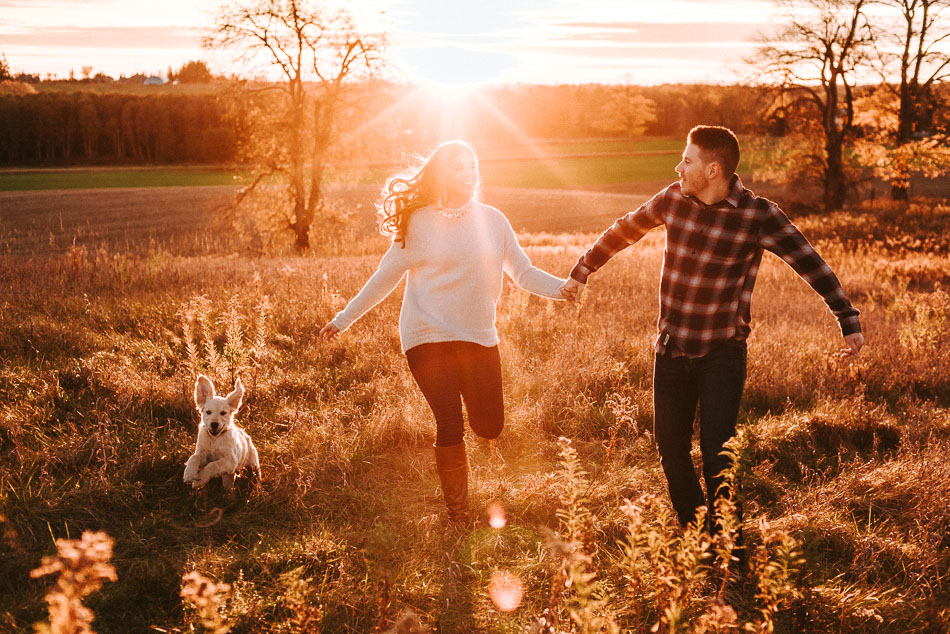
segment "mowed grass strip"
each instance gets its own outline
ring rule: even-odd
[[[677,154],[615,156],[577,156],[514,160],[482,161],[481,174],[484,181],[498,186],[538,188],[560,188],[567,189],[605,184],[614,184],[657,180],[666,178],[672,181],[675,177],[674,167],[680,161]]]
[[[590,154],[664,152],[678,153],[682,151],[683,139],[678,136],[667,136],[663,137],[637,137],[629,139],[613,139],[609,138],[565,140],[566,139],[541,140],[531,143],[483,146],[476,143],[475,148],[481,160],[543,155],[556,156],[583,154]]]
[[[482,181],[495,186],[541,188],[567,188],[649,181],[666,178],[671,181],[675,179],[673,168],[679,160],[678,155],[648,155],[630,156],[580,156],[541,158],[489,159],[481,161]],[[0,172],[0,191],[17,191],[197,186],[241,185],[248,183],[249,178],[237,170],[205,168],[136,169],[118,168],[97,168],[99,169],[25,170]],[[362,184],[382,183],[394,170],[388,167],[374,167],[363,172],[357,179]]]
[[[481,179],[487,186],[556,189],[587,188],[625,184],[676,180],[675,167],[680,160],[679,151],[659,150],[625,154],[613,151],[597,154],[583,153],[591,148],[563,148],[559,150],[575,150],[573,154],[555,155],[537,150],[536,154],[481,159]],[[29,169],[0,171],[0,191],[200,186],[245,185],[251,180],[247,172],[227,168],[195,167],[191,168],[140,168],[50,169]],[[354,180],[360,184],[382,184],[393,171],[393,167],[376,165],[359,172]],[[747,161],[742,161],[739,168],[740,172],[748,171]]]
[[[226,168],[185,167],[181,168],[108,168],[74,169],[29,169],[0,171],[0,191],[26,191],[72,189],[90,189],[236,185],[244,184],[248,180],[240,171]]]
[[[629,140],[600,139],[569,141],[562,140],[529,144],[480,148],[483,181],[490,186],[545,188],[566,188],[675,178],[673,170],[683,143],[681,139],[670,137],[646,137]],[[0,191],[199,186],[241,185],[249,183],[248,171],[222,166],[161,167],[103,167],[83,168],[13,168],[0,170]],[[365,169],[355,168],[355,180],[362,184],[380,184],[395,170],[394,166],[374,165]]]

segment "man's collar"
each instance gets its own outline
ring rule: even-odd
[[[730,190],[728,194],[723,200],[728,203],[734,208],[738,208],[740,203],[741,197],[745,189],[740,180],[737,174],[733,174],[730,184]]]
[[[732,178],[730,181],[729,191],[725,197],[719,201],[711,205],[707,205],[691,194],[686,197],[705,207],[716,207],[721,206],[721,203],[726,203],[734,208],[738,208],[740,204],[741,198],[745,189],[740,180],[737,174],[733,174]]]

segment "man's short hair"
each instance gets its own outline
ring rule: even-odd
[[[686,141],[695,145],[699,148],[702,159],[705,163],[715,162],[719,164],[724,174],[728,178],[736,171],[739,161],[739,148],[738,139],[732,131],[725,127],[701,125],[691,128]]]

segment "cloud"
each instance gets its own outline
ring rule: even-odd
[[[427,68],[427,78],[444,84],[474,83],[491,81],[507,70],[516,66],[518,62],[517,56],[509,53],[449,46],[440,47],[412,48],[402,50],[399,56],[406,65],[414,69]],[[432,64],[432,60],[438,60],[439,64]]]
[[[34,47],[74,47],[100,49],[121,48],[154,49],[194,48],[199,45],[203,30],[195,27],[171,26],[154,26],[136,27],[94,27],[37,29],[27,33],[0,33],[0,40],[7,44]]]
[[[750,40],[759,32],[761,25],[746,23],[658,23],[636,22],[561,22],[553,25],[567,30],[552,35],[552,39],[563,40],[592,40],[625,43],[659,43],[671,46],[690,45],[713,42],[730,42]]]
[[[7,9],[29,9],[36,10],[38,3],[34,0],[0,0],[0,8]],[[70,7],[75,7],[82,4],[76,0],[46,0],[41,8]]]
[[[751,51],[753,45],[743,42],[723,42],[716,45],[697,45],[687,46],[677,43],[658,44],[649,46],[589,45],[580,45],[562,46],[552,45],[512,47],[511,49],[534,55],[541,55],[608,60],[615,59],[692,60],[706,63],[738,57]]]

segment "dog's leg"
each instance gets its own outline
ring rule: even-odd
[[[183,479],[185,483],[193,482],[198,479],[201,457],[198,453],[194,453],[187,461],[185,467]]]
[[[235,469],[233,460],[223,458],[209,463],[200,470],[197,480],[193,484],[193,488],[199,488],[205,486],[212,478],[229,474],[233,476]]]
[[[253,443],[249,441],[249,458],[248,463],[252,468],[256,476],[260,479],[260,466],[258,453]]]
[[[235,478],[235,473],[223,473],[222,476],[222,482],[223,486],[226,491],[230,491],[232,489]]]

